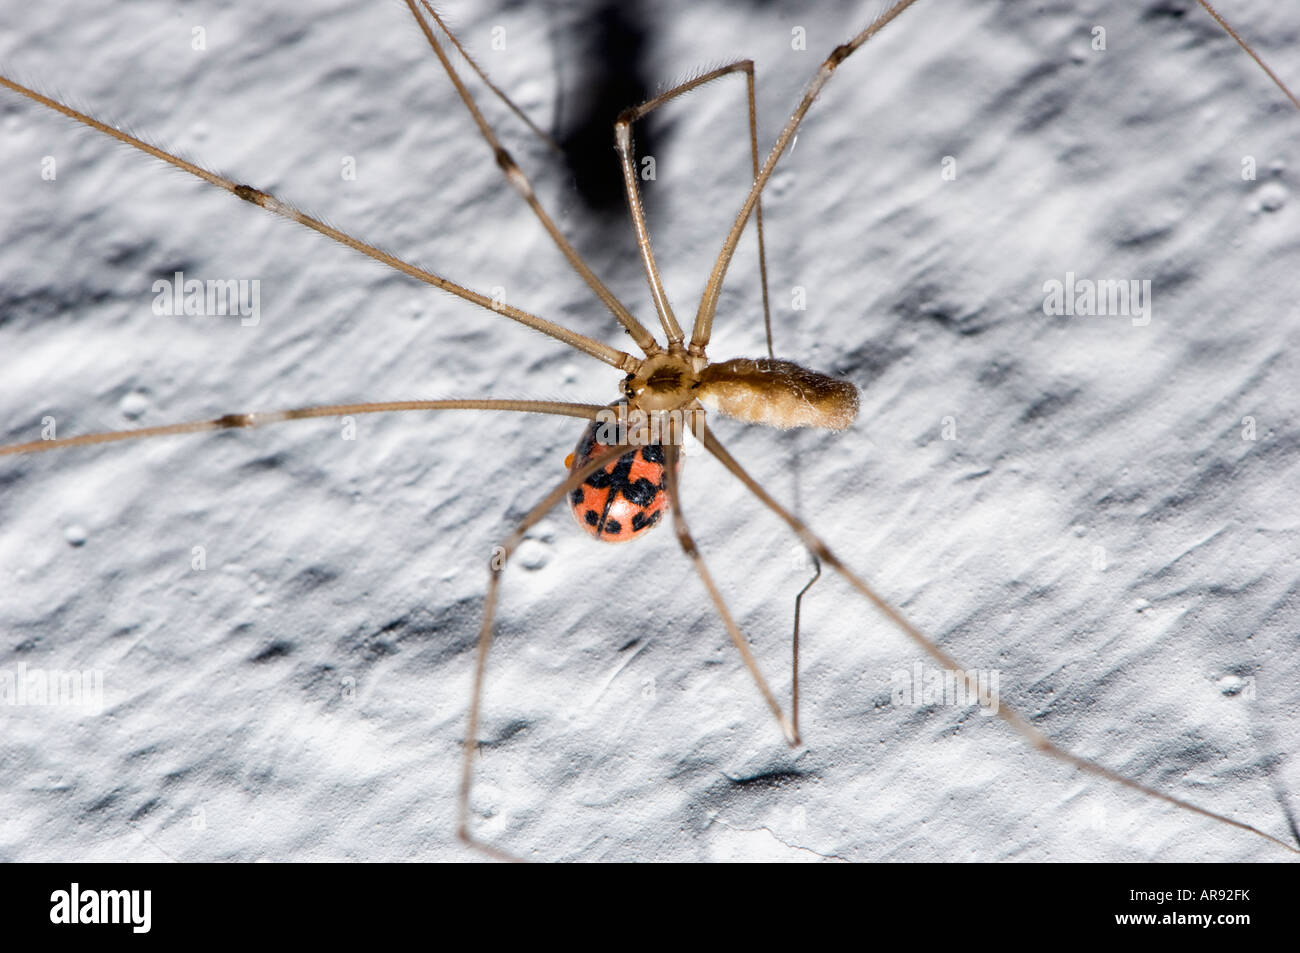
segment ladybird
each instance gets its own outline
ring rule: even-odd
[[[598,540],[611,543],[630,541],[658,524],[669,507],[665,481],[666,458],[663,445],[650,443],[632,450],[590,474],[582,484],[570,493],[570,506],[578,524]],[[599,440],[598,429],[603,425],[598,421],[591,421],[574,451],[565,461],[571,474],[591,460],[601,447],[611,445]]]

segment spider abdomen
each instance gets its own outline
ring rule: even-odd
[[[780,428],[814,427],[841,431],[851,425],[857,415],[859,404],[857,389],[852,383],[809,370],[789,361],[773,359],[735,359],[709,365],[701,372],[693,395],[704,405],[733,418]]]
[[[570,493],[570,505],[578,524],[598,540],[611,543],[630,541],[658,524],[669,506],[665,483],[665,454],[662,445],[654,442],[637,447],[589,475],[583,483]],[[607,444],[599,439],[600,421],[592,421],[568,461],[570,472],[576,472]]]

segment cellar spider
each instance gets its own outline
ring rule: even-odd
[[[999,665],[1005,694],[1056,739],[1171,792],[1282,833],[1274,791],[1295,789],[1282,761],[1296,666],[1277,615],[1287,604],[1280,478],[1244,455],[1229,471],[1206,465],[1239,388],[1261,420],[1260,455],[1286,398],[1289,279],[1285,155],[1294,127],[1259,74],[1210,22],[1117,11],[1104,58],[1087,50],[1089,17],[922,3],[851,61],[858,81],[835,78],[767,197],[778,351],[864,384],[864,418],[847,437],[778,440],[756,427],[726,438],[762,481],[800,498],[811,523],[967,665]],[[523,456],[467,448],[453,423],[365,422],[358,442],[293,427],[31,458],[7,486],[5,631],[23,633],[5,664],[44,653],[50,667],[106,666],[122,686],[111,720],[34,710],[14,713],[9,744],[28,759],[12,816],[48,819],[31,857],[75,849],[71,818],[92,856],[183,856],[404,855],[425,831],[451,828],[452,779],[429,778],[429,760],[457,758],[481,577],[475,555],[532,506],[576,437],[562,424],[492,420],[492,441]],[[827,579],[805,610],[803,751],[782,750],[704,598],[663,529],[623,552],[589,544],[556,512],[506,586],[477,801],[493,841],[522,849],[598,828],[616,807],[619,843],[561,847],[576,856],[783,856],[807,850],[847,857],[1276,857],[1253,838],[1068,772],[962,708],[900,710],[888,704],[888,673],[918,659],[844,587]],[[211,416],[213,409],[295,406],[306,392],[375,394],[377,381],[428,381],[436,393],[500,393],[497,365],[510,365],[509,391],[548,394],[580,359],[545,357],[527,332],[435,327],[443,302],[355,265],[346,253],[145,163],[25,110],[7,113],[8,209],[34,185],[12,169],[44,154],[33,127],[96,163],[38,243],[32,216],[6,222],[7,349],[6,416],[20,441],[48,408],[65,434],[106,428],[87,408],[129,425]],[[462,159],[422,176],[419,159],[442,138],[469,157],[482,147],[448,98],[377,131],[372,113],[433,95],[427,45],[343,6],[306,26],[241,25],[243,68],[290,38],[311,67],[289,91],[250,70],[205,69],[162,48],[158,9],[144,9],[136,47],[117,40],[94,88],[74,91],[151,133],[170,112],[205,120],[171,128],[178,147],[341,221],[423,261],[475,261],[495,250],[477,219],[514,223],[504,261],[464,280],[533,303],[523,284],[551,253],[493,169]],[[700,458],[685,467],[686,513],[783,704],[789,597],[804,583],[797,554],[717,467]],[[203,277],[256,275],[281,292],[280,322],[250,331],[188,328],[121,305],[121,274],[141,286],[189,260]],[[1160,336],[1108,335],[1105,324],[1034,322],[1041,283],[1077,261],[1119,276],[1173,273]],[[810,34],[807,52],[790,50],[791,22],[736,10],[695,14],[758,61],[766,145],[818,59],[864,14],[797,15]],[[730,182],[744,178],[743,112],[734,83],[695,95],[674,114],[696,134],[726,124]],[[761,352],[756,266],[738,258],[731,287],[746,315],[717,325],[717,354]],[[388,98],[357,114],[335,75],[338,54],[361,36]],[[716,256],[717,228],[707,240],[651,216],[665,270]],[[609,327],[577,289],[544,289],[534,310],[568,319],[606,341]],[[1227,187],[1206,172],[1219,148],[1259,154],[1259,180]],[[67,15],[23,12],[29,33],[84,57]],[[1267,54],[1295,32],[1280,9],[1237,24]],[[385,151],[361,154],[356,189],[340,184],[337,159],[363,136]],[[269,135],[219,136],[253,112],[274,114]],[[596,607],[578,605],[557,574],[601,587]],[[682,596],[669,606],[645,589],[647,564]],[[704,34],[689,11],[675,10],[676,47]],[[199,540],[218,555],[199,583],[187,568]],[[55,263],[61,282],[46,290],[14,280]],[[1201,343],[1235,354],[1252,374],[1212,362]],[[376,315],[399,315],[391,340],[376,348]],[[952,152],[959,176],[942,192],[938,159]],[[1161,363],[1190,354],[1209,368],[1183,374]],[[954,411],[958,440],[942,443],[940,407]],[[810,308],[790,314],[790,285],[810,289]],[[484,50],[493,20],[460,26]],[[590,388],[593,404],[614,395],[617,373]],[[1083,374],[1080,350],[1116,367]],[[1106,417],[1128,399],[1150,417]],[[92,255],[79,245],[124,219]],[[842,269],[847,246],[863,252],[848,281]],[[683,828],[689,844],[663,848],[664,832]],[[148,79],[127,82],[154,44]],[[555,722],[556,699],[587,687]],[[696,45],[677,65],[718,58]],[[474,197],[431,212],[439,194]],[[357,526],[388,525],[381,546]],[[279,133],[308,127],[307,149]],[[1049,212],[1060,232],[1027,226]],[[1258,678],[1250,700],[1231,680]],[[1099,535],[1105,569],[1090,568]]]

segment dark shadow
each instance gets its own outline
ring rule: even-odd
[[[557,32],[557,53],[563,99],[557,104],[555,137],[562,148],[576,189],[585,205],[602,216],[624,218],[627,206],[614,141],[614,122],[620,112],[651,97],[654,85],[646,74],[646,50],[649,40],[639,2],[632,0],[599,0],[588,11],[577,14],[566,29]],[[638,156],[655,152],[652,123],[639,123],[634,131]]]

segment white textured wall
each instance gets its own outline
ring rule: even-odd
[[[863,389],[862,419],[845,435],[785,435],[714,421],[735,454],[917,623],[969,666],[999,670],[1002,695],[1057,741],[1162,789],[1283,835],[1282,798],[1296,810],[1300,647],[1297,643],[1299,222],[1294,195],[1300,115],[1193,3],[970,3],[924,0],[836,75],[768,193],[769,252],[779,352],[852,379]],[[459,747],[489,549],[556,479],[581,426],[572,421],[450,414],[362,419],[354,442],[329,421],[0,461],[0,668],[99,669],[105,676],[105,711],[0,707],[0,859],[450,859],[468,856],[451,838]],[[489,682],[475,805],[496,844],[537,859],[1282,859],[1276,847],[1068,771],[969,708],[893,706],[889,676],[919,655],[842,583],[828,579],[809,597],[803,671],[805,749],[787,750],[668,531],[626,548],[598,547],[558,512],[541,525],[508,575]],[[0,438],[25,441],[50,414],[65,434],[323,402],[481,395],[609,401],[619,375],[547,340],[406,279],[7,94],[0,98]],[[0,62],[14,74],[465,283],[622,346],[615,329],[506,188],[401,3],[174,4],[158,0],[116,7],[53,1],[0,14]],[[673,2],[647,10],[649,71],[666,83],[743,54],[758,60],[761,135],[769,143],[823,54],[880,11],[883,3],[747,4]],[[660,129],[652,229],[678,313],[686,317],[744,187],[746,156],[739,82],[691,97]],[[801,579],[790,539],[716,463],[693,458],[686,469],[687,515],[766,671],[787,698],[789,612]],[[582,12],[447,2],[449,13],[495,77],[545,124],[583,32]],[[651,315],[625,228],[596,229],[559,169],[506,120],[501,125],[566,227],[639,314]],[[153,315],[151,282],[180,268],[193,277],[260,279],[262,324]],[[1154,281],[1153,320],[1044,317],[1041,285],[1065,275]],[[752,241],[745,241],[718,317],[714,358],[761,351]],[[1223,0],[1223,10],[1294,85],[1300,13],[1283,4]],[[507,52],[489,50],[491,26],[506,26]],[[1107,27],[1107,52],[1088,49],[1093,25]],[[192,26],[207,28],[208,51],[189,50]],[[808,52],[789,49],[794,25],[807,27]],[[807,288],[808,310],[789,310],[794,285]],[[940,180],[942,156],[957,158],[957,181]],[[340,178],[343,155],[357,157],[357,181]],[[190,570],[192,546],[206,548],[207,571]],[[38,176],[45,155],[58,160],[54,183]],[[956,418],[957,440],[939,439],[943,416]],[[1257,181],[1240,179],[1245,155],[1258,161]],[[1242,417],[1257,420],[1258,440],[1242,441]]]

